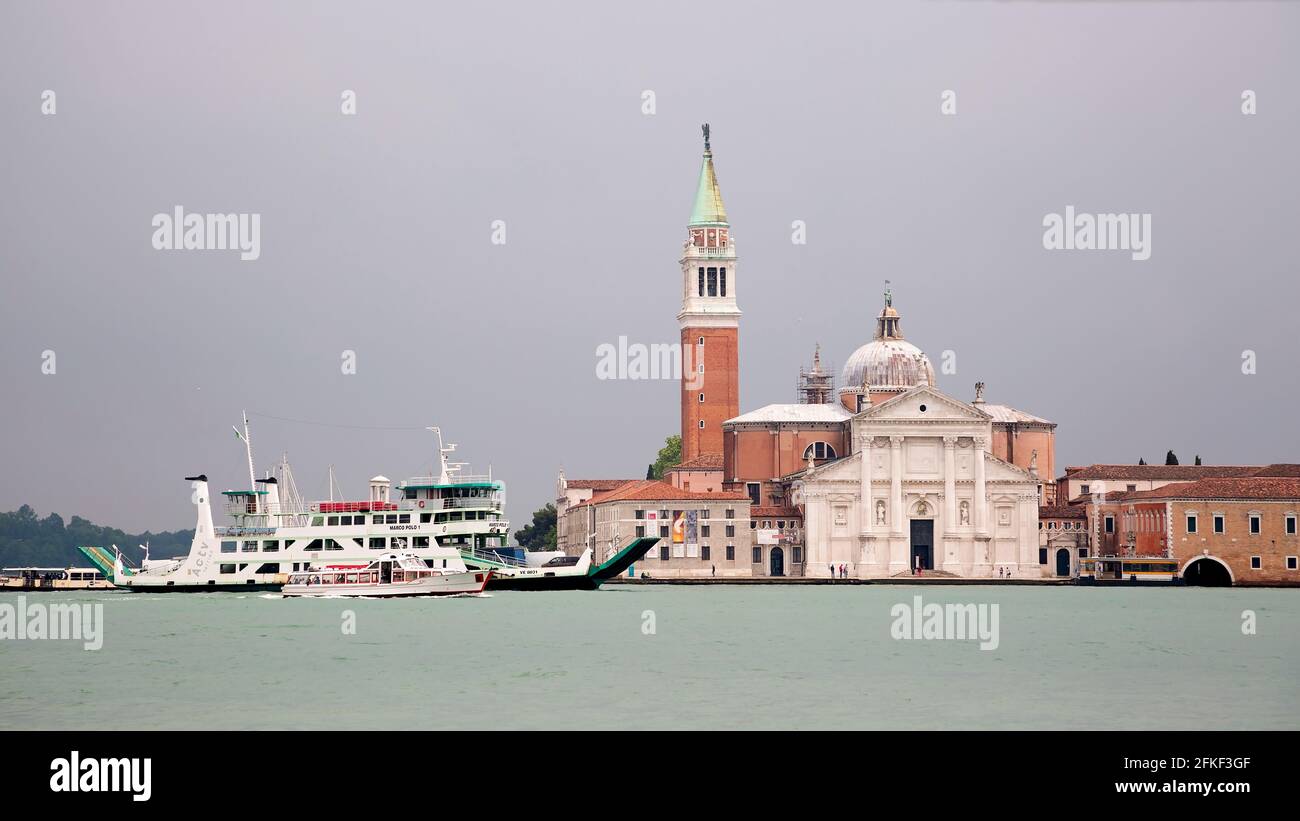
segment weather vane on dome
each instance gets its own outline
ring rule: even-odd
[[[702,125],[702,129],[704,141],[704,146],[706,151],[710,151],[710,125],[706,123]]]
[[[885,289],[884,294],[886,307],[892,307],[892,295],[890,287],[891,281],[887,279],[885,281]]]

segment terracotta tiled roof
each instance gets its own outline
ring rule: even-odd
[[[1039,519],[1087,519],[1086,508],[1082,505],[1069,505],[1067,506],[1040,506],[1039,513]]]
[[[750,512],[750,518],[802,518],[802,513],[796,507],[778,506],[752,506]]]
[[[631,481],[609,492],[574,506],[579,507],[616,501],[724,501],[749,502],[748,494],[740,492],[722,492],[706,493],[686,491],[665,482],[654,480]]]
[[[681,469],[688,470],[698,469],[719,470],[723,468],[723,454],[719,453],[707,453],[683,462],[668,470],[677,470]]]
[[[1253,475],[1263,477],[1281,477],[1300,478],[1300,464],[1286,463],[1270,464],[1260,469]]]
[[[580,489],[590,489],[596,491],[607,491],[615,489],[625,484],[639,480],[629,479],[565,479],[566,487]]]
[[[1126,494],[1125,498],[1200,499],[1285,500],[1300,500],[1300,478],[1268,477],[1250,477],[1246,478],[1209,478],[1194,482],[1172,484],[1150,491]]]
[[[1158,480],[1191,481],[1207,478],[1249,477],[1256,474],[1262,467],[1257,465],[1143,465],[1095,464],[1083,467],[1068,467],[1063,478],[1072,479],[1107,480]]]

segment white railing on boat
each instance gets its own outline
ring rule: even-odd
[[[449,481],[445,482],[438,476],[422,476],[406,478],[398,487],[437,485],[494,484],[500,480],[495,480],[489,475],[470,475],[458,474],[450,477]]]
[[[485,562],[492,562],[511,567],[527,567],[526,562],[518,560],[507,554],[502,554],[490,549],[486,549],[475,547],[467,547],[460,550],[463,557],[478,559]]]

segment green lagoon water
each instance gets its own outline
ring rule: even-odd
[[[1300,725],[1300,589],[1113,589],[1006,586],[609,586],[599,592],[543,593],[501,592],[481,597],[404,600],[291,600],[268,594],[30,593],[27,603],[90,602],[103,604],[105,646],[94,652],[73,641],[0,640],[0,726],[7,728],[303,728],[882,728],[1299,729]],[[893,640],[890,607],[920,594],[926,602],[999,603],[1000,647],[982,652],[976,642]],[[1257,615],[1257,636],[1242,635],[1242,611]],[[347,610],[355,612],[356,635],[341,630]],[[644,611],[653,611],[655,634],[643,634]],[[17,593],[3,593],[0,603],[17,603]]]

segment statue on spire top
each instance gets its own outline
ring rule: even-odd
[[[711,151],[710,142],[710,125],[706,123],[702,125],[702,130],[703,134],[705,151]]]

